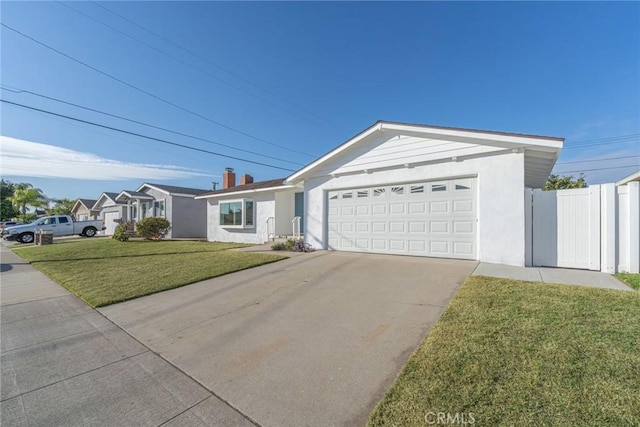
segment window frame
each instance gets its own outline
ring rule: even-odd
[[[218,225],[223,228],[236,229],[256,229],[256,218],[257,214],[256,203],[254,199],[248,198],[241,198],[239,199],[232,199],[228,200],[220,201],[218,205],[219,206],[218,213]],[[222,224],[222,206],[226,204],[231,204],[233,203],[240,203],[241,209],[240,214],[241,220],[241,224]],[[248,224],[247,217],[247,213],[248,211],[247,206],[248,202],[252,204],[252,212],[250,224]]]
[[[166,217],[166,199],[158,199],[153,201],[153,217],[167,218]],[[162,204],[162,215],[158,215],[158,209],[157,209],[160,204]]]

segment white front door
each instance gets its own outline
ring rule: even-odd
[[[476,178],[454,179],[341,190],[328,192],[328,249],[338,250],[467,259],[477,259],[477,201]]]
[[[113,235],[118,224],[119,223],[117,223],[113,221],[120,218],[120,213],[118,212],[108,212],[104,214],[104,220],[106,229],[104,230],[105,235]]]

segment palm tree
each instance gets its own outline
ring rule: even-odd
[[[48,198],[43,194],[42,190],[35,188],[29,183],[19,183],[15,184],[14,193],[11,199],[12,204],[22,215],[26,215],[28,210],[26,206],[41,207],[48,205]]]

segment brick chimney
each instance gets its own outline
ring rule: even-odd
[[[223,182],[222,189],[225,189],[236,186],[235,181],[235,174],[233,168],[231,168],[227,167],[223,173]]]
[[[252,176],[247,174],[244,174],[241,176],[240,185],[244,185],[253,183],[254,181],[253,177]]]

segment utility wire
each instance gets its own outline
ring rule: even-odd
[[[564,164],[582,163],[591,162],[595,162],[604,161],[615,160],[624,159],[635,158],[640,157],[640,155],[634,155],[636,156],[631,155],[633,156],[627,156],[608,158],[595,159],[585,160],[575,161],[559,162],[555,165]]]
[[[256,152],[235,147],[225,144],[180,132],[128,118],[89,107],[84,106],[57,98],[18,88],[11,88],[6,85],[0,85],[0,88],[17,94],[24,93],[72,106],[101,114],[133,123],[174,134],[190,138],[196,140],[251,154],[295,165],[302,166],[301,163],[290,161]]]
[[[640,133],[636,133],[634,134],[629,134],[616,136],[606,137],[595,139],[570,142],[568,143],[572,144],[578,144],[592,142],[602,141],[616,139],[636,138],[640,136]]]
[[[124,16],[116,12],[97,2],[89,0],[91,3],[118,17],[144,31],[202,60],[212,65],[222,71],[246,83],[303,112],[311,118],[318,120],[322,125],[329,124],[335,128],[339,127],[331,123],[329,121],[318,116],[312,112],[297,104],[287,100],[273,92],[260,86],[248,79],[222,66],[186,47],[176,43],[169,39],[147,28]]]
[[[17,103],[0,98],[0,101],[7,104],[59,117],[78,122],[126,134],[167,144],[183,148],[232,159],[240,161],[282,170],[292,172],[294,172],[294,170],[281,167],[265,163],[250,160],[202,149],[178,143],[133,132],[98,123],[69,116],[38,108]]]
[[[631,168],[632,167],[640,168],[640,164],[635,164],[637,165],[626,165],[622,166],[606,167],[602,168],[586,169],[577,170],[565,171],[560,171],[562,172],[555,171],[556,174],[562,174],[571,173],[582,172],[595,171],[613,169]]]
[[[98,19],[93,17],[74,7],[56,0],[57,3],[87,18],[102,25],[119,34],[145,46],[174,60],[188,67],[239,91],[257,99],[273,107],[280,108],[292,114],[308,119],[308,117],[303,117],[295,111],[276,104],[243,88],[222,79],[207,71],[193,65],[167,52],[126,33]],[[325,123],[321,123],[315,120],[313,124],[320,125],[324,128]]]
[[[563,147],[562,151],[566,150],[577,149],[583,148],[582,149],[594,146],[609,145],[619,144],[624,143],[629,143],[634,141],[634,139],[639,139],[637,138],[628,138],[626,139],[616,140],[612,140],[607,142],[603,142],[591,144],[587,144],[578,146]]]
[[[217,125],[237,133],[267,144],[289,151],[311,157],[315,157],[313,155],[276,144],[264,139],[250,134],[222,123],[200,114],[196,112],[145,90],[88,64],[44,43],[4,23],[0,23],[1,26],[10,30],[62,56],[126,86],[180,110]]]

